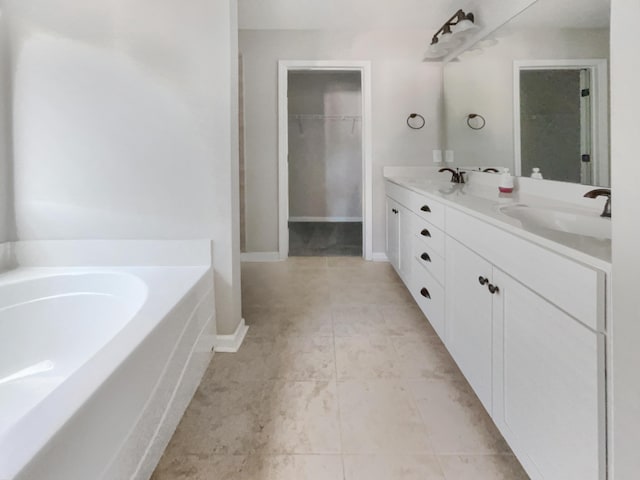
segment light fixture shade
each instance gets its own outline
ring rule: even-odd
[[[444,57],[450,50],[445,46],[439,43],[434,43],[436,44],[431,44],[427,50],[424,54],[423,58],[428,59],[436,59]]]
[[[476,25],[469,19],[465,19],[460,21],[456,24],[454,28],[456,33],[463,32],[480,28]]]
[[[446,44],[452,41],[453,37],[453,33],[450,31],[440,34],[439,43],[444,44]]]

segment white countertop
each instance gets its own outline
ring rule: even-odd
[[[432,198],[448,206],[487,222],[501,229],[530,241],[550,250],[558,253],[609,273],[611,269],[611,240],[603,239],[552,230],[522,223],[517,219],[506,215],[498,209],[504,205],[521,204],[550,208],[568,206],[572,208],[583,208],[585,213],[599,215],[600,204],[596,204],[592,209],[561,202],[532,194],[515,191],[509,194],[499,193],[496,187],[482,184],[457,184],[436,179],[409,177],[391,174],[385,175],[386,179],[396,184]]]

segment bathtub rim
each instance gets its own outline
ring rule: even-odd
[[[199,285],[207,275],[213,276],[211,266],[182,266],[102,267],[22,267],[0,274],[0,286],[6,282],[6,275],[17,273],[19,277],[34,275],[49,277],[72,271],[77,274],[90,273],[126,272],[138,277],[147,285],[148,295],[138,312],[114,336],[67,379],[24,417],[0,437],[0,451],[7,452],[0,460],[0,480],[10,480],[20,473],[28,464],[64,427],[74,414],[86,404],[105,382],[126,360],[131,353],[142,343],[158,324],[166,318],[185,296]],[[171,281],[171,285],[167,285],[167,274]]]

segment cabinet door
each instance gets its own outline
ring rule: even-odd
[[[399,238],[399,267],[400,275],[405,284],[410,285],[411,272],[413,263],[413,231],[413,220],[414,214],[406,208],[402,207],[399,208],[400,214],[400,220],[399,229],[400,233]]]
[[[401,208],[399,204],[387,196],[386,201],[386,222],[387,226],[386,245],[386,253],[389,261],[395,269],[399,272],[399,254],[400,216],[399,212]]]
[[[500,270],[494,269],[494,281],[500,290],[494,297],[495,332],[496,354],[494,365],[495,390],[494,401],[494,419],[532,479],[600,480],[605,478],[604,469],[605,436],[604,423],[604,338],[586,327]]]
[[[446,326],[445,343],[463,373],[487,410],[491,413],[492,407],[492,296],[488,289],[492,276],[492,265],[488,262],[461,244],[447,236],[446,241],[446,274],[445,278],[446,312]]]

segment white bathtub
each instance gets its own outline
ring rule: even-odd
[[[151,473],[211,357],[212,337],[210,324],[213,320],[213,284],[211,272],[206,266],[184,267],[109,267],[19,268],[0,275],[0,480],[41,480],[147,479]]]

